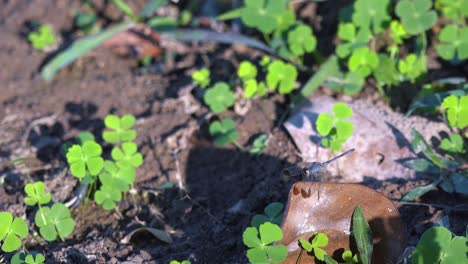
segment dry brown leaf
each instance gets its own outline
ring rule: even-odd
[[[302,181],[294,184],[290,192],[285,216],[282,225],[283,239],[277,243],[287,245],[289,253],[288,257],[283,263],[295,264],[300,251],[298,239],[308,239],[318,232],[323,232],[329,236],[329,244],[323,249],[336,260],[341,261],[341,254],[346,250],[351,249],[354,254],[358,252],[354,243],[354,239],[350,239],[353,212],[356,206],[360,205],[372,231],[374,247],[372,263],[396,263],[398,258],[404,250],[406,241],[406,232],[397,210],[391,201],[381,194],[374,190],[358,184],[328,183],[308,182]],[[314,255],[309,255],[303,252],[301,264],[315,263]]]

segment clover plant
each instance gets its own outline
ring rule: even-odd
[[[463,139],[459,134],[451,134],[450,133],[449,138],[443,138],[440,144],[440,148],[445,151],[447,152],[454,153],[458,153],[462,154],[466,152]]]
[[[255,264],[264,263],[278,263],[285,260],[287,256],[288,251],[285,245],[277,244],[271,244],[282,239],[283,235],[281,228],[277,225],[269,222],[264,222],[266,223],[261,224],[259,228],[253,227],[249,227],[244,231],[243,236],[243,241],[245,245],[249,248],[247,251],[247,257],[251,263]]]
[[[300,24],[293,30],[288,33],[288,41],[289,47],[292,53],[298,56],[302,56],[306,53],[310,53],[314,51],[317,45],[317,41],[315,37],[311,28],[306,25]]]
[[[117,143],[133,141],[136,137],[136,132],[133,128],[136,121],[134,115],[125,115],[121,117],[114,115],[107,115],[104,121],[107,130],[104,131],[102,135],[104,140],[109,143],[117,144]]]
[[[323,138],[321,142],[323,146],[329,148],[332,152],[336,152],[341,150],[344,142],[350,137],[354,129],[353,124],[349,121],[345,121],[345,119],[350,118],[353,113],[352,109],[344,103],[337,103],[333,105],[333,112],[334,116],[327,113],[321,113],[318,117],[316,123],[316,127],[317,131]]]
[[[237,73],[238,77],[242,80],[245,81],[253,79],[255,79],[257,75],[257,68],[254,64],[249,61],[242,61],[239,66]]]
[[[131,142],[127,142],[122,144],[121,148],[117,147],[113,147],[111,154],[112,158],[115,160],[117,165],[121,168],[127,167],[131,167],[136,168],[142,165],[143,161],[143,157],[142,157],[141,153],[137,152],[137,146],[135,143]]]
[[[96,192],[94,198],[97,204],[101,205],[105,210],[111,210],[115,208],[117,203],[121,201],[122,197],[121,196],[121,191],[117,189],[113,189],[111,186],[107,185],[102,185],[100,189]]]
[[[36,212],[35,218],[35,222],[39,229],[41,236],[47,241],[53,241],[59,238],[63,241],[67,237],[71,235],[73,231],[75,226],[75,222],[71,217],[70,210],[64,204],[60,203],[56,203],[49,207],[43,207]]]
[[[209,86],[210,82],[210,70],[206,68],[200,70],[198,70],[192,73],[192,81],[196,84],[200,86],[201,88],[205,88]]]
[[[45,188],[45,184],[41,181],[37,181],[39,182],[26,184],[24,188],[25,192],[28,196],[24,198],[24,203],[30,206],[33,206],[37,204],[41,205],[48,204],[51,200],[51,194],[46,191]]]
[[[251,221],[251,226],[258,228],[260,225],[266,222],[269,222],[277,225],[281,225],[283,217],[282,213],[283,211],[284,205],[278,202],[274,202],[269,204],[269,205],[265,207],[264,212],[266,214],[259,214],[255,215]]]
[[[367,43],[370,39],[372,37],[368,29],[362,29],[358,30],[354,24],[350,23],[340,23],[338,27],[338,37],[346,42],[341,43],[336,47],[336,51],[337,55],[341,58],[345,58],[349,56],[354,50],[358,48],[367,46]]]
[[[450,126],[462,129],[468,126],[468,95],[458,97],[454,95],[449,96],[445,97],[441,105],[442,109],[446,111],[446,116],[449,122]]]
[[[435,5],[436,9],[441,11],[443,15],[443,16],[456,22],[460,24],[462,24],[465,22],[465,18],[468,17],[468,1],[466,0],[460,0],[456,1],[450,0],[436,0]]]
[[[265,83],[263,82],[257,82],[257,80],[253,79],[249,79],[251,80],[244,81],[244,93],[246,98],[252,98],[255,96],[264,96],[267,92],[268,89],[267,88]]]
[[[467,259],[466,251],[468,253],[468,237],[454,235],[446,228],[438,225],[437,227],[433,227],[425,231],[412,254],[412,264],[435,263],[445,264],[460,263]]]
[[[175,260],[171,260],[169,264],[191,264],[191,262],[187,260],[184,260],[180,262]]]
[[[39,253],[35,254],[28,254],[20,253],[16,253],[11,259],[11,264],[40,264],[45,262],[45,256]]]
[[[209,133],[215,138],[214,143],[217,145],[222,146],[228,143],[232,143],[237,144],[236,141],[238,136],[238,132],[235,128],[235,122],[231,119],[223,119],[225,120],[216,121],[212,122],[209,127]]]
[[[372,72],[377,67],[379,63],[379,59],[377,54],[366,47],[361,47],[363,48],[356,49],[352,54],[348,62],[348,66],[350,70],[356,73],[363,78],[369,76]]]
[[[438,37],[440,44],[436,46],[436,50],[440,57],[446,60],[452,60],[456,59],[459,60],[463,60],[468,59],[468,26],[461,27],[451,24],[444,27],[439,33]]]
[[[5,252],[11,252],[16,250],[21,247],[22,243],[21,239],[27,238],[29,232],[28,231],[28,227],[26,223],[23,219],[15,217],[9,212],[0,212],[0,234],[1,250]]]
[[[70,147],[66,155],[67,160],[69,164],[72,175],[79,179],[83,179],[87,176],[95,176],[99,174],[103,167],[104,161],[101,155],[102,151],[102,147],[97,143],[93,141],[87,141],[82,145],[74,145]]]
[[[397,3],[395,11],[405,29],[409,34],[416,35],[422,33],[431,28],[435,24],[437,19],[437,15],[435,11],[431,9],[432,5],[432,0],[402,0]]]
[[[218,82],[212,87],[207,90],[204,96],[204,102],[209,106],[211,111],[218,114],[224,112],[228,108],[234,105],[235,99],[235,95],[231,90],[228,84],[223,82]]]
[[[99,174],[99,178],[101,182],[104,186],[108,186],[115,190],[122,192],[128,191],[130,187],[133,183],[135,179],[135,168],[131,166],[119,166],[115,163],[111,161],[105,161],[104,166],[104,171]]]
[[[398,64],[398,69],[400,73],[404,76],[406,76],[412,81],[413,81],[427,71],[426,66],[426,61],[425,57],[418,58],[416,54],[409,54],[406,58],[399,61]]]
[[[358,253],[353,255],[354,254],[350,251],[352,250],[347,250],[342,253],[342,258],[345,264],[348,264],[359,263]]]
[[[253,143],[253,147],[250,149],[249,153],[254,156],[259,155],[262,153],[267,146],[268,142],[268,135],[266,134],[262,134],[255,138],[255,139]]]
[[[355,11],[352,16],[352,22],[362,28],[367,28],[371,29],[374,33],[378,33],[382,32],[386,28],[386,24],[390,21],[390,18],[388,8],[391,0],[356,0],[353,5]]]
[[[271,88],[275,89],[278,88],[279,93],[283,94],[287,94],[291,92],[294,88],[295,82],[298,74],[297,69],[292,65],[278,60],[272,62],[268,67],[268,72],[266,77],[267,85]]]
[[[328,245],[329,239],[327,235],[323,233],[317,233],[311,241],[303,239],[299,239],[299,243],[302,249],[308,252],[313,252],[314,256],[319,260],[324,261],[324,256],[327,255],[326,251],[321,248],[324,247]]]
[[[28,38],[31,43],[35,49],[42,50],[54,44],[55,44],[56,40],[51,26],[47,25],[41,25],[37,31],[29,33]]]

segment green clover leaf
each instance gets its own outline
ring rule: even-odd
[[[270,33],[278,27],[278,17],[283,15],[285,11],[285,1],[269,0],[245,0],[245,7],[241,9],[240,13],[242,21],[248,26],[255,28],[265,34]],[[280,18],[286,22],[281,23],[284,24],[291,19],[286,18]]]
[[[449,138],[446,138],[442,139],[440,146],[441,149],[447,152],[456,153],[465,153],[464,144],[463,138],[458,134],[451,134],[450,133]]]
[[[87,141],[95,141],[95,138],[93,134],[89,132],[80,132],[76,137],[76,138],[81,146],[82,145]]]
[[[456,21],[463,23],[465,17],[468,17],[468,0],[459,0],[455,1],[451,0],[436,0],[435,6],[436,8],[437,9],[442,11],[443,16]]]
[[[250,149],[249,153],[254,156],[261,154],[264,150],[268,144],[268,135],[266,134],[261,134],[255,139],[253,143],[253,147]]]
[[[427,71],[426,64],[426,60],[425,56],[418,58],[416,54],[409,54],[406,58],[399,61],[398,64],[398,69],[401,74],[408,76],[409,79],[413,81]]]
[[[449,262],[439,262],[444,255],[448,248],[451,244],[452,238],[452,233],[444,227],[440,226],[438,227],[433,227],[429,229],[424,232],[413,253],[412,258],[412,263],[418,264],[429,263],[451,263]],[[467,259],[465,254],[462,249],[460,252],[462,256],[458,260]],[[456,259],[456,261],[452,263],[457,263]]]
[[[359,254],[355,254],[353,257],[353,252],[352,254],[351,250],[347,250],[343,252],[342,257],[342,258],[345,262],[345,264],[350,264],[357,263],[359,262],[358,255]]]
[[[64,204],[60,203],[54,203],[51,208],[47,207],[43,207],[36,212],[35,218],[35,222],[39,230],[42,237],[47,241],[54,241],[58,237],[63,240],[72,234],[75,226],[75,222],[71,217],[70,211]]]
[[[122,197],[121,196],[121,192],[118,190],[112,188],[112,187],[105,185],[104,185],[95,193],[94,198],[97,204],[101,205],[103,209],[107,210],[111,210],[115,208],[116,207],[116,203],[121,201]]]
[[[366,80],[355,72],[347,72],[344,76],[340,73],[335,74],[334,78],[333,78],[326,80],[327,83],[333,90],[342,91],[346,94],[351,95],[358,93],[362,88]]]
[[[451,96],[445,97],[441,105],[442,109],[447,110],[447,118],[451,127],[457,127],[462,129],[468,125],[468,95],[462,96],[460,98],[454,95],[449,95]]]
[[[444,27],[440,32],[438,36],[440,43],[436,48],[437,53],[445,60],[450,60],[455,59],[464,60],[468,58],[468,27],[459,27],[453,24]]]
[[[390,2],[389,0],[356,0],[353,6],[355,11],[352,16],[353,23],[362,28],[372,28],[373,33],[380,33],[386,28],[385,25],[390,19],[388,9]]]
[[[11,263],[14,264],[40,264],[45,262],[45,258],[42,254],[38,253],[33,255],[34,254],[27,254],[27,255],[23,253],[16,253],[11,259]]]
[[[371,74],[374,69],[378,66],[379,62],[379,58],[377,54],[373,51],[372,51],[367,47],[362,47],[353,51],[353,52],[348,62],[348,66],[351,71],[356,72],[360,76],[364,78]]]
[[[352,123],[344,120],[352,116],[353,113],[350,107],[343,103],[336,103],[333,107],[333,111],[334,117],[327,113],[320,113],[316,121],[316,128],[318,133],[323,137],[322,142],[322,146],[329,148],[334,152],[341,150],[343,144],[352,134],[354,127]]]
[[[425,31],[431,28],[435,23],[437,19],[437,13],[431,9],[432,4],[432,0],[402,0],[397,3],[396,8],[396,13],[404,27],[409,34],[416,35]]]
[[[251,226],[257,228],[262,224],[266,222],[269,222],[278,225],[280,225],[282,221],[283,217],[282,213],[284,206],[282,203],[276,202],[274,202],[269,204],[269,205],[265,207],[264,212],[266,214],[258,214],[254,216],[251,222]]]
[[[211,111],[217,114],[224,112],[228,108],[234,105],[235,97],[234,93],[230,90],[229,85],[223,82],[217,82],[212,88],[208,89],[204,96],[204,102],[210,107]]]
[[[242,61],[239,66],[238,71],[237,73],[239,78],[240,78],[244,81],[251,80],[249,79],[254,79],[257,75],[257,68],[254,64],[249,61]]]
[[[394,59],[385,54],[379,54],[379,63],[378,67],[374,70],[373,74],[376,80],[381,86],[386,85],[390,86],[395,85],[399,83],[399,73],[396,67]]]
[[[187,260],[182,261],[180,262],[175,260],[171,260],[169,264],[191,264],[191,262]]]
[[[293,65],[279,61],[273,61],[268,67],[268,72],[266,78],[268,86],[274,89],[279,88],[279,93],[283,94],[287,94],[291,92],[294,88],[295,82],[298,74],[297,70]]]
[[[69,148],[66,157],[69,164],[72,175],[82,180],[87,174],[88,171],[91,176],[96,176],[100,172],[103,167],[104,159],[101,157],[102,149],[100,145],[93,141],[87,141],[81,146],[76,144]]]
[[[353,51],[359,48],[367,46],[367,42],[371,39],[372,36],[368,28],[363,28],[358,31],[355,25],[351,23],[340,23],[338,27],[338,37],[346,42],[340,44],[336,47],[336,51],[337,55],[341,58],[345,58],[349,56]]]
[[[390,31],[390,36],[395,43],[398,44],[398,45],[403,43],[403,39],[408,37],[408,34],[405,29],[403,25],[398,21],[397,20],[393,20],[390,24],[390,28],[391,32]]]
[[[225,120],[218,121],[214,121],[214,122],[210,124],[209,131],[210,135],[211,135],[216,138],[215,139],[214,143],[217,145],[222,146],[228,143],[235,143],[237,139],[238,135],[238,133],[235,128],[235,122],[231,119],[223,119]]]
[[[128,142],[134,140],[136,137],[136,130],[132,129],[136,121],[134,115],[125,115],[120,118],[116,115],[107,115],[104,121],[106,126],[109,130],[103,131],[103,139],[107,142],[114,144],[122,142]]]
[[[7,252],[11,252],[16,250],[22,245],[21,239],[28,236],[28,227],[26,223],[23,219],[19,218],[14,218],[12,214],[8,212],[0,212],[0,241],[4,240],[1,247],[2,251]]]
[[[286,259],[288,252],[286,246],[282,245],[269,245],[275,242],[281,240],[283,236],[281,229],[278,225],[273,224],[269,222],[260,225],[259,229],[253,227],[249,227],[244,231],[243,236],[243,241],[246,246],[250,248],[247,251],[247,256],[250,262],[255,264],[258,263],[263,263],[280,262]],[[259,236],[259,231],[260,233],[260,239]]]
[[[131,166],[124,167],[120,168],[113,162],[109,161],[105,161],[104,166],[104,171],[100,173],[99,178],[102,184],[122,192],[125,192],[129,190],[129,186],[132,185],[135,179],[135,168]]]
[[[192,75],[192,81],[196,84],[200,86],[202,88],[206,88],[210,83],[210,70],[205,68],[194,72]]]
[[[111,154],[112,158],[116,161],[117,165],[122,168],[125,167],[131,167],[136,168],[142,165],[143,161],[143,158],[141,154],[137,152],[137,146],[135,143],[131,142],[127,142],[122,144],[122,150],[118,147],[114,147],[111,152]]]
[[[269,56],[263,56],[260,62],[260,65],[264,67],[268,66],[269,63],[270,65],[271,59]]]
[[[54,44],[56,40],[51,26],[47,25],[41,25],[38,30],[37,32],[33,32],[29,33],[28,38],[29,40],[32,44],[35,49],[43,50],[43,49]]]
[[[244,93],[247,99],[248,98],[252,98],[257,95],[260,96],[264,96],[267,92],[267,88],[264,82],[262,82],[258,83],[255,79],[251,79],[244,82]]]
[[[51,194],[47,192],[45,188],[45,184],[41,181],[37,181],[39,182],[26,184],[24,188],[24,190],[27,195],[24,199],[25,204],[32,206],[36,205],[37,204],[41,205],[49,203],[51,200]]]
[[[316,47],[317,41],[314,35],[312,30],[308,25],[301,24],[293,30],[288,33],[288,41],[289,47],[293,54],[300,56],[304,55],[305,53],[309,53],[314,51]]]
[[[302,248],[308,252],[313,252],[316,258],[322,261],[324,261],[325,255],[327,255],[326,251],[321,248],[324,247],[328,245],[329,240],[328,236],[324,233],[317,233],[312,240],[312,243],[307,240],[303,239],[299,239],[299,243]]]

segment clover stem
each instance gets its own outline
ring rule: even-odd
[[[304,250],[302,247],[298,257],[296,261],[296,264],[300,264],[301,263],[302,255],[304,251]]]
[[[42,219],[47,226],[47,220],[46,220],[42,211],[42,208],[40,203],[38,201],[38,206],[40,213]]]
[[[244,150],[244,148],[240,145],[238,141],[237,140],[233,142],[232,142],[234,146],[235,146],[240,150]]]
[[[119,211],[118,207],[115,207],[114,210],[117,215],[120,221],[121,220],[124,218],[120,211]]]
[[[42,242],[36,234],[38,233],[34,232],[31,234],[31,237],[40,245],[42,245]]]

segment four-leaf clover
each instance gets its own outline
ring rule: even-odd
[[[437,53],[446,60],[451,60],[455,58],[463,60],[468,58],[468,27],[459,27],[453,24],[445,27],[441,30],[438,36],[440,43],[436,48]]]
[[[289,64],[283,62],[278,60],[271,63],[268,67],[268,72],[266,78],[268,86],[274,89],[279,86],[279,92],[282,94],[287,94],[291,92],[294,88],[295,82],[298,74],[296,69],[293,65]]]
[[[103,132],[103,139],[107,142],[115,144],[115,143],[126,142],[134,140],[136,136],[136,131],[132,129],[136,121],[134,115],[125,115],[120,118],[116,115],[108,115],[104,120],[106,127],[111,129]]]
[[[39,182],[26,184],[24,188],[25,192],[28,195],[24,199],[25,204],[32,206],[36,205],[37,204],[41,205],[49,203],[51,200],[51,194],[46,191],[45,188],[45,184],[41,181],[37,181]]]
[[[283,236],[281,229],[278,225],[273,224],[269,222],[260,225],[259,229],[253,227],[249,227],[244,231],[243,236],[243,241],[245,245],[250,248],[247,251],[247,257],[251,263],[261,263],[280,262],[286,259],[288,252],[286,246],[282,245],[270,245],[274,242],[281,240]],[[260,239],[259,236],[259,231],[260,233]]]
[[[309,26],[301,24],[293,30],[288,33],[288,41],[289,47],[293,54],[298,55],[296,56],[301,56],[306,53],[309,53],[315,50],[317,42],[312,30]]]
[[[214,143],[221,146],[231,142],[234,143],[236,142],[238,135],[238,133],[235,128],[235,122],[231,119],[223,119],[225,120],[218,121],[214,121],[214,122],[210,124],[209,131],[210,134],[215,137],[215,139]]]
[[[230,90],[229,85],[223,82],[218,82],[211,88],[207,90],[204,96],[204,101],[210,108],[212,112],[217,113],[221,113],[225,111],[225,110],[233,105],[235,101],[235,97],[232,91]]]
[[[0,241],[4,240],[1,248],[5,252],[11,252],[16,250],[22,245],[21,238],[25,238],[28,234],[28,227],[26,223],[23,219],[19,218],[14,218],[12,214],[8,212],[0,212]]]
[[[137,146],[135,143],[131,142],[127,142],[122,144],[122,150],[118,147],[114,147],[112,150],[111,155],[112,157],[116,162],[119,167],[131,167],[135,168],[140,166],[143,162],[143,158],[141,154],[137,152]]]
[[[299,239],[299,243],[303,249],[307,251],[308,252],[313,252],[315,257],[323,262],[324,260],[325,255],[327,255],[326,251],[321,248],[324,247],[328,245],[329,240],[327,235],[323,233],[317,233],[312,240],[312,243],[307,240],[303,239]]]
[[[47,241],[54,241],[58,237],[62,240],[71,235],[73,231],[75,226],[75,222],[71,217],[70,211],[64,204],[60,203],[54,203],[51,208],[47,207],[43,207],[36,212],[35,218],[35,222],[39,229],[41,236]]]
[[[414,35],[421,33],[427,30],[435,24],[437,17],[435,10],[431,10],[432,2],[431,0],[403,0],[399,1],[396,7],[396,12],[397,16],[401,18],[401,22],[408,33]]]
[[[100,172],[103,167],[104,159],[101,157],[102,149],[100,145],[93,141],[86,141],[83,146],[77,145],[73,145],[68,151],[66,155],[68,163],[70,164],[70,169],[72,174],[76,177],[80,179],[84,178],[88,171],[90,175],[95,176]]]

